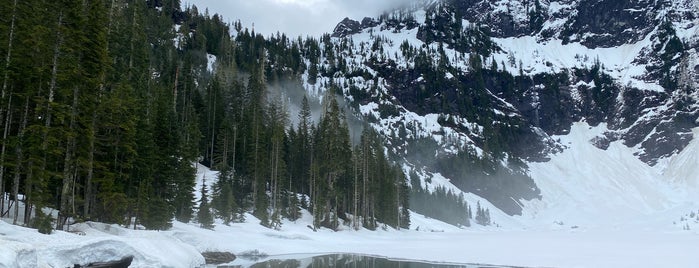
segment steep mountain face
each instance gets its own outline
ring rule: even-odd
[[[441,174],[462,190],[482,196],[509,215],[521,213],[520,201],[541,198],[539,190],[528,174],[527,163],[547,161],[550,154],[566,150],[566,146],[550,137],[568,133],[574,123],[584,121],[594,127],[604,122],[608,130],[589,141],[599,148],[606,149],[613,141],[622,141],[641,160],[651,166],[683,150],[693,138],[692,129],[699,126],[699,27],[696,23],[699,6],[695,1],[605,0],[517,1],[453,0],[433,1],[420,2],[375,18],[364,18],[361,22],[347,19],[338,24],[333,34],[323,39],[325,46],[317,84],[308,82],[308,88],[339,86],[351,102],[387,140],[389,152],[404,165],[407,172],[419,173],[421,181],[430,181],[430,174]]]

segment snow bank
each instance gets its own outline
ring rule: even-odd
[[[86,264],[94,262],[113,261],[128,256],[135,256],[131,267],[171,267],[175,268],[198,267],[204,263],[204,259],[195,248],[176,239],[171,232],[143,231],[130,230],[119,226],[94,223],[79,224],[73,227],[75,231],[86,235],[57,231],[50,235],[39,234],[36,230],[12,225],[0,221],[0,267],[26,268],[43,267],[71,267],[75,264]]]

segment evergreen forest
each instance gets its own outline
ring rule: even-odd
[[[291,38],[281,34],[265,37],[243,26],[240,22],[228,23],[221,17],[193,7],[182,10],[180,0],[55,0],[6,0],[0,7],[0,76],[1,81],[0,119],[0,215],[16,224],[65,230],[73,222],[97,221],[156,230],[170,229],[173,220],[200,223],[202,227],[213,228],[214,217],[226,224],[248,220],[245,216],[250,213],[268,228],[281,228],[282,219],[297,220],[304,208],[314,216],[313,228],[337,229],[341,224],[353,228],[408,228],[410,190],[403,172],[386,154],[380,136],[366,126],[355,136],[348,124],[348,109],[332,82],[321,96],[290,97],[288,92],[306,92],[303,83],[315,84],[314,78],[319,73],[332,71],[318,68],[324,38]],[[220,172],[219,180],[195,190],[196,162]],[[194,191],[202,191],[201,200],[195,200]],[[288,106],[300,107],[292,115]]]

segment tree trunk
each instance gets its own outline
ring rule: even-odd
[[[91,134],[89,138],[89,144],[87,174],[85,185],[83,216],[89,219],[92,205],[94,201],[94,197],[92,191],[92,182],[94,175],[94,165],[95,143],[96,136],[95,138],[97,116],[96,108],[93,112],[91,124]],[[100,91],[102,91],[102,87],[100,87]]]
[[[359,217],[358,213],[359,199],[359,195],[358,186],[359,182],[358,175],[358,159],[355,158],[354,165],[353,164],[354,174],[354,182],[353,213],[353,226],[355,230],[359,230]]]
[[[257,204],[257,188],[259,187],[258,182],[258,157],[259,133],[259,129],[256,118],[256,115],[253,121],[255,125],[255,134],[254,155],[254,162],[253,169],[254,167],[253,176],[253,189],[252,198],[253,204]]]
[[[230,140],[229,133],[225,129],[221,130],[224,132],[219,135],[218,138],[221,139],[222,144],[220,144],[221,150],[220,158],[216,159],[212,156],[214,155],[213,144],[210,150],[206,150],[210,155],[209,160],[212,168],[217,168],[220,170],[228,169],[228,165],[229,145]]]
[[[12,104],[12,96],[10,96],[8,102],[7,110],[6,119],[7,124],[5,124],[3,134],[2,144],[0,150],[0,217],[4,216],[5,197],[4,180],[3,181],[5,168],[4,164],[7,144],[6,145],[7,138],[9,134],[10,126],[12,119],[11,102]],[[8,210],[9,213],[9,207]]]
[[[57,227],[58,230],[63,230],[63,226],[69,215],[73,215],[75,211],[69,212],[74,202],[74,195],[70,194],[73,192],[73,184],[75,181],[75,171],[73,155],[75,152],[76,143],[75,132],[74,134],[77,114],[78,96],[79,90],[77,86],[73,89],[73,103],[71,109],[67,141],[66,142],[66,149],[64,161],[63,182],[61,193],[60,213],[59,220]]]
[[[16,156],[17,157],[16,162],[17,165],[15,169],[14,179],[13,186],[13,195],[15,198],[15,203],[13,219],[13,224],[17,226],[19,214],[19,187],[23,165],[23,153],[22,142],[27,123],[28,118],[29,102],[29,98],[27,95],[26,99],[24,112],[22,116],[20,127],[18,131],[18,139],[19,141],[15,150]]]
[[[5,62],[4,75],[2,87],[2,90],[0,94],[0,126],[3,125],[3,118],[4,120],[2,103],[5,99],[7,95],[7,86],[9,78],[9,71],[8,71],[10,64],[11,60],[12,48],[13,43],[16,17],[16,9],[18,0],[14,0],[13,5],[12,12],[12,16],[9,35],[7,52]]]
[[[216,100],[215,95],[210,90],[209,95],[209,111],[211,111],[209,117],[209,130],[211,135],[210,140],[210,150],[206,150],[209,155],[209,162],[213,167],[213,159],[215,143],[216,135],[216,131],[217,129],[215,125],[216,114],[215,110],[216,104]],[[225,152],[223,159],[226,159]],[[226,135],[227,137],[227,132]]]
[[[24,222],[26,226],[30,221],[31,219],[32,207],[33,209],[32,198],[33,178],[32,165],[31,160],[28,166],[27,173],[25,181],[25,199]]]
[[[51,104],[54,100],[55,93],[57,80],[58,63],[58,59],[60,55],[60,48],[63,42],[63,36],[60,30],[62,23],[62,12],[59,16],[57,28],[57,41],[54,48],[54,53],[52,61],[52,71],[49,89],[49,94],[47,115],[46,126],[49,126],[51,123]]]
[[[236,160],[237,134],[237,126],[234,126],[233,141],[232,161],[232,170],[234,178],[235,178],[236,166]]]
[[[111,0],[111,3],[109,9],[108,21],[107,30],[107,34],[108,36],[111,32],[112,25],[114,12],[115,0]]]
[[[332,225],[331,224],[331,200],[330,195],[334,194],[334,190],[332,186],[333,176],[332,172],[326,175],[326,181],[328,189],[328,192],[324,193],[326,196],[324,212],[324,223],[328,226]]]
[[[0,160],[0,218],[4,209],[4,201],[5,195],[3,179],[4,173],[4,161],[6,142],[10,123],[11,106],[8,100],[7,116],[5,116],[5,111],[3,111],[4,105],[4,101],[8,94],[7,88],[9,77],[9,72],[8,70],[10,65],[16,18],[16,9],[18,0],[13,1],[12,16],[9,35],[7,52],[5,62],[4,75],[1,93],[0,94],[0,126],[4,126],[2,145]]]
[[[368,164],[369,150],[368,141],[364,140],[363,148],[362,171],[362,178],[363,182],[362,197],[363,201],[362,203],[363,207],[362,212],[363,220],[366,227],[368,215],[368,200],[367,192],[368,170]]]
[[[270,192],[272,199],[272,203],[271,205],[273,213],[276,211],[276,202],[277,198],[276,194],[277,180],[276,174],[277,170],[276,163],[276,146],[277,146],[276,142],[273,136],[272,141],[272,148],[270,163],[271,171],[270,178],[271,182],[270,183],[270,188],[271,186]]]
[[[312,208],[313,218],[313,222],[314,232],[318,225],[317,221],[318,215],[318,209],[316,197],[315,180],[315,167],[313,153],[310,157],[309,174],[310,177],[309,182],[309,189],[310,201],[309,208]]]
[[[133,69],[134,42],[134,38],[131,38],[131,39],[129,43],[129,52],[128,75],[128,81],[132,81]],[[133,11],[132,20],[131,31],[132,37],[136,31],[138,18],[137,8],[134,8]],[[177,78],[175,81],[175,88],[177,85]],[[110,15],[110,24],[111,22],[111,13]]]
[[[173,111],[177,111],[176,107],[178,91],[177,91],[179,76],[179,64],[176,69],[175,78],[173,89],[173,104],[172,102],[173,107]]]
[[[396,229],[400,230],[401,228],[401,219],[400,206],[401,208],[400,199],[400,189],[401,189],[399,185],[396,185],[396,209],[398,210],[397,215],[397,224]],[[395,183],[399,182],[398,178],[395,178]]]

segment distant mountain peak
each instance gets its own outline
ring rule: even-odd
[[[333,31],[332,37],[346,37],[346,36],[358,33],[362,30],[362,26],[360,22],[351,19],[347,17],[337,24]]]

